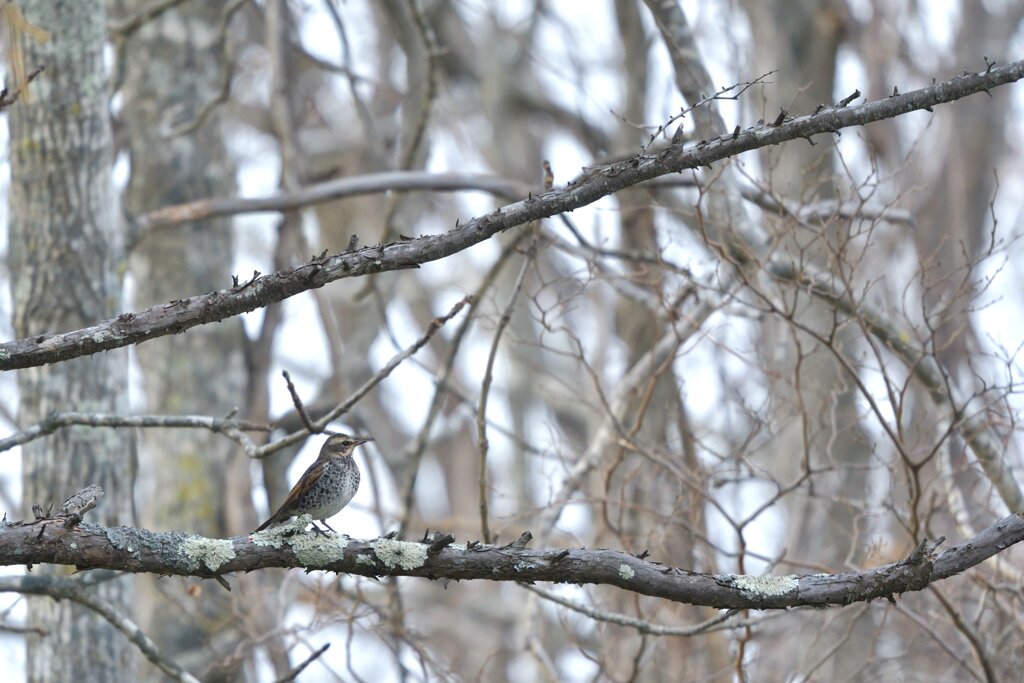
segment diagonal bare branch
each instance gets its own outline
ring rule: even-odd
[[[950,102],[1024,78],[1024,60],[976,73],[968,73],[921,89],[854,106],[827,108],[817,113],[783,121],[777,125],[759,125],[685,147],[671,147],[654,154],[639,155],[619,163],[593,168],[565,187],[501,207],[444,233],[313,258],[308,262],[225,289],[153,306],[135,313],[127,313],[86,328],[57,334],[41,335],[0,344],[0,370],[33,367],[119,348],[248,312],[340,279],[410,268],[450,256],[505,231],[537,220],[580,208],[623,189],[651,179],[710,164],[749,151],[885,119]]]
[[[148,659],[172,680],[182,683],[199,683],[199,680],[160,652],[156,645],[136,623],[104,601],[91,594],[80,581],[61,577],[37,576],[0,576],[0,592],[14,592],[24,594],[48,596],[56,600],[69,599],[97,613],[125,635],[139,650]]]

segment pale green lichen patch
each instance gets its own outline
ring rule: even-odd
[[[292,520],[285,524],[269,528],[263,531],[257,532],[250,535],[255,545],[279,549],[286,544],[291,544],[292,537],[303,534],[306,528],[312,521],[311,515],[306,514]]]
[[[348,543],[348,538],[332,535],[324,535],[313,533],[303,533],[290,537],[288,540],[296,556],[305,567],[322,567],[341,560],[344,556],[344,550]]]
[[[311,531],[306,533],[306,527],[313,521],[307,513],[287,523],[254,533],[250,537],[255,545],[279,549],[285,545],[290,545],[298,560],[306,567],[322,567],[341,560],[344,556],[344,550],[348,543],[348,538],[339,536],[322,534]]]
[[[618,571],[619,574],[622,579],[627,580],[632,579],[635,574],[634,570],[626,564],[620,564]]]
[[[355,561],[357,565],[368,566],[375,566],[376,562],[372,555],[364,553],[358,554]]]
[[[221,539],[212,539],[195,536],[190,536],[183,541],[180,547],[180,551],[182,558],[182,563],[188,570],[193,571],[204,565],[211,571],[215,572],[222,566],[236,556],[232,541]]]
[[[758,577],[743,575],[729,575],[735,586],[746,593],[761,597],[781,596],[798,588],[798,576],[774,576]]]
[[[372,543],[377,557],[389,570],[398,567],[404,570],[409,571],[419,568],[427,561],[427,546],[423,544],[381,538]]]

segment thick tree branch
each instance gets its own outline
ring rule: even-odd
[[[0,565],[51,563],[75,566],[80,570],[101,568],[139,573],[216,578],[235,572],[273,567],[333,571],[365,576],[414,576],[438,580],[477,580],[614,585],[631,592],[720,609],[776,609],[800,606],[846,605],[921,590],[933,582],[961,573],[1024,539],[1024,513],[1006,517],[965,542],[936,555],[935,544],[924,543],[906,559],[865,571],[776,577],[699,574],[613,550],[585,549],[528,549],[517,545],[452,544],[450,537],[418,543],[389,539],[361,540],[303,532],[309,516],[264,532],[227,539],[211,539],[179,533],[160,533],[129,527],[108,528],[84,522],[68,529],[62,516],[0,526]]]
[[[504,206],[445,233],[313,258],[304,264],[214,292],[160,304],[135,313],[127,313],[87,328],[58,334],[40,335],[0,344],[0,370],[39,366],[130,345],[250,311],[340,279],[414,267],[455,254],[499,233],[530,222],[580,208],[623,189],[660,176],[702,166],[748,151],[926,109],[1024,78],[1024,60],[978,73],[967,74],[918,90],[855,106],[826,108],[818,113],[782,121],[779,125],[760,125],[686,147],[671,147],[654,154],[639,155],[619,163],[593,168],[565,187]]]

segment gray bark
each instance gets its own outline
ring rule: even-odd
[[[906,558],[863,571],[761,577],[693,572],[617,550],[589,549],[525,548],[523,541],[500,546],[472,542],[458,545],[450,535],[433,534],[419,543],[382,538],[367,540],[303,531],[309,516],[260,533],[226,539],[218,539],[124,527],[109,528],[85,522],[68,529],[64,517],[44,518],[0,528],[0,565],[35,563],[71,564],[81,569],[106,569],[234,580],[229,574],[277,567],[336,572],[364,576],[408,576],[439,580],[538,581],[616,586],[629,592],[720,609],[783,609],[800,606],[836,606],[885,598],[894,601],[898,594],[922,590],[930,584],[963,572],[1024,540],[1024,514],[1013,514],[1000,520],[971,538],[938,553],[940,542],[924,542]]]
[[[33,102],[21,102],[11,110],[10,262],[15,332],[24,338],[85,326],[113,315],[121,306],[119,274],[124,265],[116,201],[111,182],[112,143],[102,53],[105,30],[104,3],[93,0],[33,0],[24,4],[26,19],[54,34],[48,44],[26,43],[25,63],[48,69],[33,85]],[[112,498],[98,513],[97,520],[110,525],[132,521],[133,450],[130,432],[72,428],[23,446],[24,505],[56,503],[87,484],[100,484]],[[28,636],[28,680],[42,682],[72,680],[121,681],[132,678],[134,652],[127,640],[104,620],[79,606],[42,597],[29,598],[28,628],[45,630],[47,636]],[[56,410],[114,413],[125,411],[127,352],[122,351],[79,358],[59,365],[27,369],[18,374],[21,425],[31,425]],[[90,589],[94,595],[122,612],[131,608],[131,583],[121,579]],[[39,576],[61,573],[58,567],[38,567]]]

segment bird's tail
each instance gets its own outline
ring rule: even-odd
[[[274,514],[267,520],[255,529],[253,533],[259,532],[274,524],[278,524],[282,521],[279,514]]]

